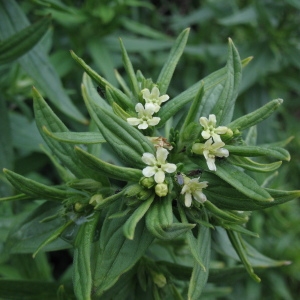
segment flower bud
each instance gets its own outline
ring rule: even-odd
[[[165,276],[161,273],[156,273],[156,272],[154,273],[153,271],[152,276],[153,281],[159,288],[163,288],[166,284],[167,281]]]
[[[167,184],[163,183],[160,183],[156,185],[155,188],[155,193],[160,197],[166,196],[168,193],[168,188]]]
[[[140,181],[139,183],[143,186],[149,189],[153,187],[155,184],[156,183],[153,177],[143,177]]]
[[[196,154],[200,154],[199,155],[203,154],[203,151],[205,147],[205,145],[201,143],[195,143],[192,147],[192,152]]]
[[[85,205],[79,202],[76,202],[74,206],[75,211],[77,212],[81,212],[85,206]]]
[[[89,204],[92,204],[90,205],[95,206],[99,204],[103,200],[103,196],[100,194],[97,194],[93,195],[90,199]]]

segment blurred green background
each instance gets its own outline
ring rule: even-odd
[[[59,179],[49,159],[39,145],[43,142],[35,126],[32,109],[31,88],[33,84],[38,87],[55,111],[71,130],[87,131],[86,119],[88,115],[84,107],[80,90],[82,71],[71,58],[69,50],[73,50],[101,75],[117,86],[115,69],[124,76],[118,38],[122,39],[136,70],[140,69],[146,77],[156,78],[177,35],[187,27],[191,28],[188,44],[177,68],[168,93],[171,98],[212,72],[224,66],[226,61],[228,36],[233,40],[242,59],[253,55],[253,60],[245,69],[235,112],[236,116],[250,112],[275,98],[284,98],[284,103],[278,113],[262,123],[257,129],[257,143],[262,144],[295,137],[286,146],[291,153],[292,160],[281,167],[279,173],[269,178],[256,178],[262,183],[269,179],[271,188],[288,189],[299,189],[300,167],[299,149],[300,145],[299,125],[300,113],[300,0],[231,0],[227,1],[211,0],[198,1],[186,0],[182,1],[96,0],[80,1],[38,0],[10,1],[0,0],[0,36],[2,40],[50,13],[52,17],[52,26],[35,47],[27,54],[9,63],[0,64],[0,142],[1,148],[0,165],[42,182],[59,184]],[[269,269],[261,274],[262,284],[256,284],[247,276],[233,282],[231,294],[221,296],[222,299],[297,299],[300,294],[300,209],[298,199],[286,204],[259,212],[254,212],[249,223],[249,228],[258,233],[261,238],[250,240],[263,254],[275,259],[292,261],[290,265],[279,268]],[[8,230],[12,225],[9,220],[12,214],[17,215],[25,208],[20,204],[5,204],[0,207],[2,222],[0,228],[0,243],[4,241]],[[10,196],[13,192],[0,174],[0,196]],[[0,276],[14,278],[5,268],[0,266]],[[22,273],[21,278],[32,279],[30,274]],[[9,259],[3,256],[0,261],[3,265]],[[58,271],[58,276],[65,276]]]

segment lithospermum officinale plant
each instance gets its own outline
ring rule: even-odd
[[[187,41],[189,30],[185,29],[178,37],[157,79],[145,78],[140,70],[135,72],[121,40],[120,42],[129,84],[116,72],[122,90],[115,87],[89,67],[84,61],[71,51],[72,58],[84,69],[82,95],[91,118],[90,132],[70,132],[47,104],[37,90],[33,88],[35,117],[40,133],[51,151],[47,151],[64,181],[63,185],[49,187],[5,169],[4,173],[9,181],[22,194],[1,200],[44,199],[39,210],[44,211],[42,223],[60,220],[37,249],[34,256],[45,246],[67,236],[74,249],[73,278],[74,292],[77,299],[188,299],[197,299],[204,293],[207,282],[212,286],[222,278],[247,271],[257,283],[261,279],[255,274],[255,269],[282,265],[287,262],[272,260],[262,255],[244,240],[244,236],[257,237],[256,233],[249,231],[246,227],[251,211],[258,210],[281,204],[299,196],[300,191],[284,191],[271,189],[257,183],[252,172],[272,172],[279,168],[282,160],[290,161],[289,153],[283,147],[286,142],[257,146],[250,142],[256,124],[270,116],[282,103],[282,99],[276,99],[256,110],[235,120],[232,119],[243,67],[249,63],[251,58],[241,60],[233,43],[229,38],[227,63],[225,67],[211,74],[174,98],[167,95],[173,73]],[[236,265],[226,266],[210,259],[212,251],[230,256],[236,261]],[[275,162],[264,163],[254,158],[263,157],[273,158]],[[104,92],[99,96],[93,82]]]

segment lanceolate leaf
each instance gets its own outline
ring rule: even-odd
[[[224,125],[231,121],[235,104],[236,99],[238,94],[239,85],[241,80],[241,75],[242,67],[240,58],[238,52],[233,43],[231,39],[229,39],[228,59],[226,66],[226,80],[220,97],[211,112],[216,115],[216,118],[219,124]]]
[[[271,101],[253,112],[243,116],[233,121],[226,126],[230,128],[234,131],[236,129],[241,131],[247,128],[251,127],[267,118],[282,104],[283,100],[281,99],[276,99],[272,101]]]
[[[0,43],[0,63],[7,63],[12,61],[21,56],[34,47],[37,42],[39,41],[49,28],[51,17],[47,16],[32,25],[27,27],[1,42]]]
[[[101,172],[102,174],[111,178],[112,178],[124,181],[139,181],[143,175],[141,170],[130,168],[121,167],[116,165],[113,165],[102,160],[86,152],[77,146],[75,149],[76,153],[81,161],[88,167],[92,169],[97,172]]]
[[[224,148],[228,149],[230,154],[230,155],[234,155],[250,157],[261,156],[270,156],[280,160],[284,160],[288,161],[290,160],[290,156],[288,151],[282,148],[278,147],[269,147],[249,146],[245,146],[225,145]]]
[[[210,90],[214,88],[218,85],[224,85],[227,78],[228,67],[226,66],[223,68],[218,70],[199,81],[182,93],[174,98],[169,100],[166,104],[164,104],[158,113],[157,116],[161,118],[161,119],[157,127],[162,127],[169,118],[173,116],[195,97],[203,81],[204,81],[204,89],[205,93],[209,92]],[[235,61],[230,61],[236,65],[231,65],[231,71],[234,70],[236,71],[236,80],[234,84],[234,93],[237,92],[238,81],[240,80],[239,69],[239,64],[244,62],[238,62],[239,57],[237,55],[235,48],[230,48],[234,45],[230,43],[229,46],[229,55],[233,54],[232,55],[232,60],[234,57]],[[232,116],[229,114],[227,118],[230,119],[226,123],[230,122]],[[226,121],[224,118],[224,122]]]
[[[269,202],[273,201],[273,199],[266,190],[259,186],[257,182],[251,177],[234,166],[230,164],[225,160],[219,160],[216,162],[217,170],[213,173],[225,181],[230,185],[243,194],[248,197],[256,201],[265,202]],[[198,158],[193,158],[191,159],[203,169],[207,169],[206,162]]]
[[[24,177],[11,171],[4,169],[4,174],[5,172],[6,177],[13,186],[18,190],[31,197],[45,199],[57,201],[61,201],[75,194],[72,192],[59,189],[45,185]]]
[[[35,88],[33,90],[34,105],[34,109],[37,126],[43,138],[49,147],[53,152],[60,160],[76,177],[81,178],[92,178],[99,181],[103,182],[107,182],[107,178],[96,172],[93,172],[78,160],[77,156],[75,154],[73,146],[65,143],[61,143],[55,140],[50,138],[44,133],[43,128],[45,125],[51,132],[68,132],[67,128],[47,104],[43,98]]]
[[[92,254],[92,259],[93,289],[97,297],[99,297],[107,290],[116,283],[120,276],[133,267],[147,249],[153,240],[153,238],[146,228],[143,219],[136,225],[134,240],[130,240],[125,237],[123,233],[123,226],[128,217],[127,215],[123,217],[114,219],[109,219],[110,215],[118,210],[119,204],[112,205],[112,206],[106,217],[101,230],[100,239]]]
[[[228,161],[234,165],[239,166],[243,168],[251,171],[260,172],[270,172],[274,171],[280,167],[282,163],[283,162],[279,161],[272,163],[264,164],[256,162],[247,157],[229,156],[227,159]]]
[[[64,90],[61,82],[54,68],[51,64],[41,44],[37,44],[33,49],[18,59],[18,61],[27,74],[28,74],[45,93],[49,99],[58,109],[71,118],[86,124],[86,120],[76,107],[72,103],[70,99]],[[9,1],[0,1],[0,34],[4,39],[9,37],[21,30],[30,25],[30,24],[25,15],[15,0]]]
[[[205,268],[205,270],[197,263],[195,262],[190,281],[189,285],[188,296],[188,300],[195,300],[200,299],[200,295],[202,294],[203,289],[205,286],[208,278],[209,272],[210,257],[211,247],[211,240],[210,229],[204,226],[198,226],[197,248],[201,257]]]
[[[106,141],[105,140],[102,135],[98,132],[52,132],[47,129],[47,127],[43,127],[43,131],[50,137],[58,141],[71,144],[94,144],[103,143]]]
[[[154,148],[150,141],[141,133],[137,129],[130,125],[125,121],[121,119],[112,112],[109,111],[102,108],[95,103],[89,101],[86,96],[86,90],[84,86],[82,86],[82,90],[83,96],[86,102],[87,107],[91,116],[97,125],[105,139],[111,146],[121,159],[132,166],[139,167],[145,166],[141,159],[143,153],[147,152],[154,153]]]
[[[155,237],[160,239],[169,240],[174,238],[182,234],[196,226],[193,224],[173,223],[172,198],[169,197],[165,197],[160,200],[154,203],[147,212],[146,217],[146,224],[147,228]]]
[[[143,217],[149,208],[152,203],[154,199],[154,195],[147,200],[140,204],[139,206],[128,219],[124,225],[123,228],[124,235],[129,239],[132,240],[134,239],[134,234],[137,224]]]
[[[123,104],[123,106],[128,107],[134,108],[134,106],[130,98],[127,96],[121,91],[112,85],[98,74],[91,68],[80,58],[72,51],[71,50],[71,55],[74,60],[81,66],[82,66],[86,73],[93,79],[105,90],[106,86],[110,87],[116,96],[120,105]]]
[[[85,223],[81,225],[78,232],[76,237],[75,244],[73,264],[73,281],[74,291],[78,300],[86,300],[91,299],[92,289],[92,282],[91,259],[91,250],[96,228],[99,220],[100,214],[96,213],[91,221]]]
[[[172,77],[177,64],[184,50],[185,46],[186,45],[189,33],[189,28],[183,31],[178,37],[175,42],[174,46],[173,46],[168,58],[165,63],[161,71],[157,80],[157,84],[159,85],[160,94],[164,94],[166,93]]]

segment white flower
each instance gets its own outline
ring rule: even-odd
[[[201,203],[203,203],[207,200],[206,196],[202,193],[202,189],[207,187],[208,186],[208,182],[206,181],[202,182],[198,182],[200,177],[191,179],[185,176],[184,181],[184,185],[181,191],[181,194],[185,194],[185,205],[186,207],[190,207],[192,202],[192,198]]]
[[[144,99],[146,103],[153,104],[154,108],[154,112],[158,112],[160,108],[161,104],[169,99],[169,97],[168,95],[164,95],[160,96],[160,92],[158,88],[157,87],[153,87],[150,94],[150,90],[146,88],[141,91],[143,95],[143,99]]]
[[[192,148],[192,152],[193,152],[197,154],[202,154],[205,156],[209,170],[216,171],[215,159],[216,155],[218,157],[227,157],[229,156],[229,152],[226,148],[221,148],[226,144],[221,141],[220,141],[213,143],[213,141],[211,137],[210,139],[205,142],[205,144],[199,143],[195,143]]]
[[[216,142],[221,141],[220,134],[224,134],[227,132],[228,128],[224,126],[220,126],[216,128],[215,129],[216,123],[216,117],[214,114],[210,114],[208,119],[205,117],[201,117],[199,120],[200,124],[202,125],[204,129],[201,134],[204,139],[208,139],[211,137],[213,138],[214,142]]]
[[[141,103],[137,103],[139,104],[136,104],[135,109],[138,114],[138,118],[127,118],[127,121],[130,125],[135,126],[139,125],[138,126],[139,129],[145,129],[149,127],[147,126],[154,126],[158,124],[161,118],[157,117],[152,117],[155,111],[154,110],[154,106],[151,104],[145,104],[145,109],[144,107]]]
[[[149,166],[145,168],[144,168],[142,172],[145,177],[152,177],[154,174],[154,179],[156,183],[163,183],[165,178],[165,172],[170,173],[172,173],[176,171],[176,165],[171,163],[166,163],[166,159],[169,153],[166,149],[162,148],[158,148],[156,152],[156,159],[153,154],[149,153],[144,153],[142,157],[143,162]]]

